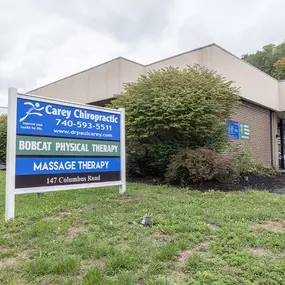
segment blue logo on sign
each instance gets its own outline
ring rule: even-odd
[[[25,102],[24,105],[32,106],[26,111],[25,117],[24,115],[19,121],[22,122],[28,117],[31,115],[43,116],[43,114],[39,112],[42,111],[43,111],[44,107],[40,107],[40,105],[37,101],[35,104],[31,102]]]

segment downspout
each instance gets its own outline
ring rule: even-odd
[[[270,110],[270,129],[271,145],[271,166],[274,167],[275,167],[275,152],[274,141],[274,137],[273,132],[274,128],[273,111]]]

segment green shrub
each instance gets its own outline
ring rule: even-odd
[[[233,161],[236,167],[238,172],[241,174],[252,174],[256,173],[257,169],[257,165],[249,148],[244,144],[234,143],[236,144],[230,144],[228,148],[227,147],[227,151],[229,155]]]
[[[205,182],[215,180],[221,183],[230,183],[234,182],[238,175],[235,167],[231,160],[224,155],[216,152],[212,150],[203,148],[200,148],[195,150],[190,149],[186,149],[182,151],[178,154],[174,156],[170,164],[166,173],[166,179],[168,183],[183,186]]]
[[[242,143],[237,143],[235,144],[230,144],[227,149],[227,151],[228,155],[233,162],[236,167],[237,170],[240,175],[256,175],[265,176],[272,175],[276,175],[280,172],[276,169],[271,167],[266,167],[261,165],[256,162],[248,146]]]
[[[7,115],[1,115],[0,118],[0,164],[6,164],[6,153],[7,135]]]
[[[149,176],[153,176],[157,175],[157,172],[155,168],[151,166],[151,162],[153,158],[146,154],[141,153],[137,152],[131,152],[126,155],[126,168],[127,176],[130,177],[139,176],[144,177]]]
[[[172,156],[176,154],[179,149],[205,147],[217,150],[223,149],[227,141],[225,129],[225,122],[231,115],[239,100],[239,90],[224,78],[213,71],[197,65],[183,70],[171,67],[156,71],[152,71],[138,78],[137,82],[124,84],[125,92],[115,97],[110,106],[114,108],[124,107],[126,111],[126,144],[129,166],[129,173],[144,175],[148,174],[160,175],[164,174]]]
[[[280,173],[279,169],[271,167],[267,167],[257,164],[256,171],[254,174],[254,175],[265,176],[272,176],[279,175]]]

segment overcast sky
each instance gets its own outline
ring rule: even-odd
[[[15,87],[24,92],[119,56],[123,56],[145,64],[214,42],[238,56],[255,51],[268,43],[281,43],[285,38],[285,27],[284,22],[285,0],[41,0],[0,0],[0,105],[7,105],[7,87]]]

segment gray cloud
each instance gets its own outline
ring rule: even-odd
[[[240,56],[245,53],[252,52],[268,43],[279,43],[285,39],[285,26],[281,22],[285,9],[285,2],[282,0],[253,0],[249,1],[243,0],[237,1],[219,0],[213,1],[201,0],[194,10],[190,11],[185,17],[185,20],[178,33],[178,40],[180,48],[185,50],[190,48],[194,45],[199,46],[214,42],[220,45],[234,53]],[[194,1],[191,2],[194,6]],[[199,10],[202,14],[198,13]]]
[[[48,75],[45,71],[45,65],[40,57],[38,60],[30,60],[24,61],[19,64],[14,66],[10,71],[6,70],[6,72],[1,74],[0,88],[0,92],[3,96],[7,96],[9,86],[10,87],[18,87],[22,93],[24,89],[28,88],[31,83],[31,79],[36,75],[38,77],[44,77]],[[0,96],[0,105],[2,106],[7,104],[7,101],[2,101]]]
[[[106,33],[115,38],[116,40],[129,43],[147,37],[153,38],[156,37],[161,37],[163,31],[169,23],[169,14],[174,4],[173,0],[138,0],[134,1],[128,0],[122,0],[118,1],[110,0],[101,1],[97,0],[91,0],[79,1],[75,0],[67,1],[59,1],[51,0],[44,3],[37,1],[38,8],[56,14],[69,18],[69,20],[76,21],[76,23],[82,25],[86,28]]]
[[[54,80],[85,68],[92,66],[116,56],[135,50],[137,45],[146,39],[158,40],[162,38],[163,32],[169,23],[168,16],[173,0],[141,0],[137,1],[125,0],[118,1],[114,0],[97,1],[85,0],[81,1],[75,0],[57,0],[41,1],[33,0],[11,1],[0,0],[0,6],[5,8],[0,11],[0,102],[7,103],[6,89],[10,86],[28,90],[40,85],[48,83],[48,80]]]
[[[46,1],[30,0],[0,0],[0,105],[7,105],[7,88],[11,86],[27,91],[121,55],[143,63],[147,63],[191,49],[214,42],[239,56],[245,53],[251,53],[269,43],[279,43],[285,39],[285,31],[284,18],[285,4],[284,0],[172,0],[75,0],[50,0]]]
[[[128,42],[128,43],[141,40],[143,38],[147,37],[151,39],[156,38],[161,38],[164,30],[168,24],[168,16],[173,3],[172,0],[145,0],[143,1],[132,1],[129,15],[126,17],[124,14],[125,10],[115,11],[107,7],[107,13],[100,19],[88,18],[87,24],[108,33],[120,41]]]

